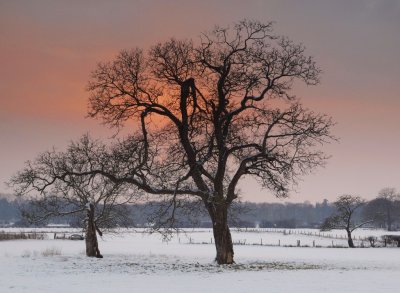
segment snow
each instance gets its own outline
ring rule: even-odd
[[[168,243],[158,234],[149,235],[142,230],[130,231],[108,235],[99,240],[100,251],[104,255],[104,259],[86,258],[85,253],[84,241],[52,240],[54,231],[76,233],[74,229],[39,229],[48,233],[48,240],[24,240],[0,241],[0,292],[178,292],[307,292],[374,292],[397,291],[400,268],[400,249],[395,247],[381,248],[360,248],[356,249],[321,247],[312,247],[312,241],[328,246],[334,241],[346,243],[346,239],[337,239],[315,236],[316,230],[285,230],[247,230],[233,231],[232,235],[235,242],[244,241],[248,244],[258,245],[235,245],[235,265],[227,266],[220,266],[214,263],[215,249],[211,243],[212,233],[209,229],[188,230],[184,233],[175,234]],[[356,237],[390,234],[384,231],[358,230]],[[291,247],[282,245],[296,245],[298,240],[311,247]],[[330,231],[330,235],[339,236],[340,231]],[[281,240],[281,246],[268,246]],[[314,235],[302,235],[297,233],[314,233]],[[267,245],[259,246],[261,240]],[[14,229],[3,229],[7,231],[17,231]]]

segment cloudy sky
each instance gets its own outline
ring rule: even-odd
[[[400,189],[400,36],[400,0],[347,0],[325,1],[317,0],[189,1],[135,0],[129,1],[50,1],[0,1],[0,193],[12,192],[2,183],[23,166],[25,161],[33,158],[40,152],[55,146],[61,151],[69,141],[89,131],[95,136],[107,139],[112,133],[98,121],[85,118],[88,93],[84,90],[91,72],[99,61],[109,60],[122,49],[136,47],[145,48],[171,37],[196,39],[201,32],[212,29],[215,24],[226,25],[244,18],[276,22],[275,31],[304,44],[323,70],[322,83],[318,87],[298,88],[294,91],[306,107],[332,116],[337,123],[333,133],[341,140],[323,149],[332,156],[325,168],[316,170],[315,174],[305,177],[288,200],[297,202],[307,200],[314,202],[326,198],[331,200],[343,193],[358,194],[368,199],[374,197],[381,188],[390,186]],[[241,185],[244,200],[273,201],[272,197],[267,190],[261,190],[253,181],[246,181]]]

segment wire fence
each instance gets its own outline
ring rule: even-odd
[[[256,228],[237,228],[231,230],[234,232],[241,232],[265,234],[271,233],[278,234],[282,234],[282,239],[276,238],[276,236],[271,238],[266,235],[258,240],[245,238],[232,240],[234,245],[268,246],[294,247],[343,248],[348,247],[348,239],[347,235],[332,233],[326,233],[319,231],[315,231],[296,229]],[[369,236],[353,235],[352,240],[357,247],[400,247],[400,240],[383,234],[381,237]],[[191,237],[190,236],[186,244],[213,244],[213,237],[208,241],[198,241]],[[307,238],[298,239],[294,236],[304,236]],[[292,236],[289,238],[284,236]],[[332,241],[325,241],[328,239]]]

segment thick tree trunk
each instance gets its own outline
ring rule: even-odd
[[[94,220],[94,208],[93,204],[88,204],[87,211],[87,217],[86,238],[86,255],[89,257],[94,257],[101,258],[103,257],[100,253],[98,246],[97,236],[96,231],[96,226]]]
[[[211,204],[207,204],[207,208],[211,217],[213,225],[213,231],[215,243],[216,251],[216,260],[218,264],[230,264],[234,263],[234,256],[233,245],[230,231],[227,220],[228,206],[224,205],[216,207]]]
[[[347,232],[348,238],[348,244],[350,248],[355,248],[355,245],[354,245],[351,233],[352,232],[348,230]]]

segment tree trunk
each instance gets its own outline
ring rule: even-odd
[[[350,248],[355,248],[355,245],[354,245],[351,233],[351,231],[347,230],[348,240],[348,244]]]
[[[233,245],[230,230],[228,226],[227,218],[228,208],[225,204],[217,207],[212,204],[207,204],[207,208],[211,217],[213,225],[213,231],[215,243],[216,251],[216,260],[218,264],[230,264],[234,263],[233,257],[234,257]]]
[[[88,204],[87,211],[87,217],[86,238],[85,240],[86,244],[86,255],[89,257],[94,257],[101,258],[103,257],[100,253],[98,246],[97,236],[96,231],[96,225],[94,219],[94,208],[93,204]]]

